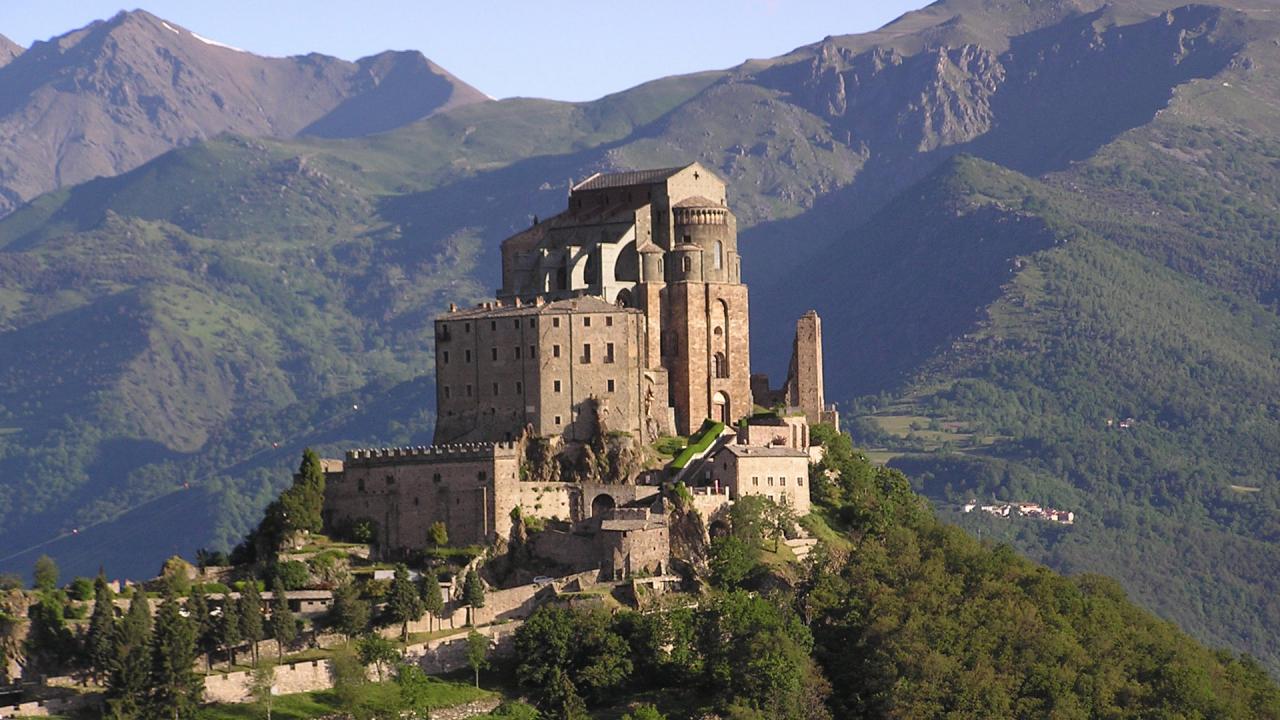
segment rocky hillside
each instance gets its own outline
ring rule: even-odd
[[[3,35],[0,35],[0,67],[6,65],[23,52],[24,49],[19,45]]]
[[[419,119],[442,109],[482,101],[486,97],[415,52],[387,53],[352,63],[317,54],[288,58],[264,58],[226,46],[142,11],[132,11],[35,45],[23,54],[9,41],[0,42],[0,171],[0,214],[45,191],[130,170],[166,151],[225,132],[285,138],[309,130],[325,136],[352,136],[378,132]]]
[[[348,138],[360,104],[297,123],[315,134],[295,139],[219,138],[166,154],[127,173],[41,195],[0,225],[0,546],[46,551],[83,573],[105,560],[114,573],[149,573],[168,554],[239,538],[307,443],[336,452],[348,444],[421,442],[430,436],[430,315],[447,301],[478,298],[497,286],[496,242],[532,219],[560,210],[569,179],[600,170],[702,161],[729,179],[753,300],[753,358],[763,371],[783,371],[793,318],[813,306],[826,318],[828,394],[844,403],[861,442],[909,469],[940,507],[974,496],[1056,503],[1081,515],[1073,529],[1013,523],[980,527],[1060,569],[1110,572],[1146,604],[1208,642],[1250,651],[1280,669],[1280,644],[1264,630],[1280,623],[1276,597],[1280,455],[1279,326],[1280,53],[1273,0],[1227,3],[945,0],[866,35],[829,38],[781,57],[724,71],[662,79],[594,102],[575,104],[526,99],[466,104],[374,136]],[[34,551],[0,557],[5,568],[28,567]],[[1106,421],[1132,417],[1134,432],[1107,432]]]

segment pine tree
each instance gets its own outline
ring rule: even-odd
[[[402,642],[408,642],[408,623],[418,620],[423,612],[423,606],[417,590],[410,579],[407,567],[402,563],[396,565],[387,603],[387,611],[390,618],[401,625],[401,636]]]
[[[151,663],[150,657],[152,626],[149,604],[144,592],[135,587],[127,614],[116,626],[113,660],[105,694],[111,716],[123,718],[134,718],[140,716],[147,693],[148,679]]]
[[[444,604],[443,597],[437,576],[434,571],[426,571],[421,577],[421,594],[423,610],[427,613],[429,618],[433,616],[439,620],[443,620]]]
[[[349,581],[335,588],[333,596],[333,604],[329,612],[328,618],[329,624],[345,635],[348,639],[364,631],[369,622],[369,608],[367,603],[359,597],[357,590]]]
[[[258,662],[258,642],[264,639],[265,632],[263,619],[262,598],[255,579],[251,577],[244,584],[244,588],[240,595],[239,606],[239,613],[240,634],[243,641],[250,644],[252,663],[255,668]]]
[[[474,625],[474,610],[485,606],[485,590],[484,585],[476,570],[472,569],[467,573],[463,587],[463,599],[469,609],[468,616],[468,623]]]
[[[211,614],[207,598],[201,586],[195,584],[186,604],[187,613],[195,628],[197,651],[205,656],[206,662],[206,672],[212,672],[212,652],[216,648],[218,628],[214,618]]]
[[[285,588],[281,579],[277,577],[274,582],[270,626],[272,637],[276,640],[278,648],[278,659],[282,661],[285,647],[293,642],[297,635],[297,625],[293,614],[289,606]]]
[[[113,595],[104,575],[100,572],[94,582],[94,606],[85,640],[87,658],[94,680],[100,682],[106,677],[111,668],[115,652],[115,642],[116,624]]]
[[[151,661],[147,682],[149,690],[148,707],[150,717],[174,720],[191,717],[199,703],[203,688],[202,681],[193,670],[197,652],[195,622],[183,616],[174,588],[168,587],[157,613],[150,651]]]
[[[219,640],[227,653],[229,667],[235,665],[236,649],[241,642],[240,622],[237,603],[227,593],[223,598],[223,603],[219,619],[218,632]]]

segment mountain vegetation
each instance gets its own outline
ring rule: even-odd
[[[0,565],[25,568],[44,551],[78,574],[149,572],[172,553],[234,546],[283,487],[303,446],[335,453],[353,445],[426,443],[432,420],[430,317],[447,303],[476,301],[496,286],[498,240],[562,207],[566,181],[600,170],[702,161],[729,181],[753,300],[753,354],[762,371],[782,372],[794,317],[813,306],[825,317],[828,395],[840,401],[860,443],[908,474],[946,518],[1069,573],[1108,573],[1141,603],[1207,643],[1253,654],[1273,673],[1280,671],[1277,528],[1280,463],[1280,256],[1276,220],[1280,215],[1280,50],[1272,0],[1239,3],[1148,0],[943,0],[867,35],[837,37],[725,71],[666,78],[586,104],[525,99],[457,105],[370,136],[344,128],[361,103],[316,126],[346,98],[280,132],[226,125],[186,137],[238,132],[179,148],[134,169],[39,195],[0,222],[0,542]],[[954,508],[970,499],[1030,500],[1076,511],[1074,526],[965,514]],[[1091,576],[1049,583],[1064,599],[1054,623],[1074,621],[1072,602],[1104,602],[1116,589]],[[913,531],[954,549],[937,557],[968,557],[964,539],[939,528]],[[1031,588],[1039,572],[1008,557],[1007,576]],[[1126,642],[1138,648],[1165,630],[1140,623]],[[841,569],[833,575],[877,579],[885,568]],[[36,46],[0,69],[3,83]],[[908,644],[876,656],[911,660]],[[742,575],[734,562],[723,563],[726,581]],[[1210,679],[1238,672],[1225,660]]]

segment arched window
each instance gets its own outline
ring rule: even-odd
[[[713,357],[714,376],[719,379],[724,379],[729,377],[729,370],[726,356],[720,352],[716,352]]]
[[[682,271],[687,274],[691,271],[692,259],[688,255],[682,256]]]
[[[713,248],[714,250],[714,269],[719,270],[723,269],[723,243],[718,240],[714,244]]]

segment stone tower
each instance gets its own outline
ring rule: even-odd
[[[821,321],[816,311],[810,310],[797,321],[792,357],[784,389],[786,405],[802,410],[810,424],[826,423],[839,424],[836,412],[825,404]]]

